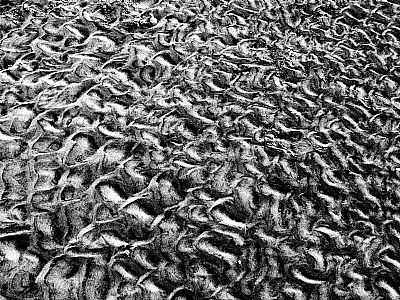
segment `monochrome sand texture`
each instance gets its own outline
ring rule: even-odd
[[[375,1],[237,0],[84,1],[80,0],[0,0],[0,299],[141,300],[180,300],[203,299],[230,300],[332,300],[391,300],[400,299],[400,151],[399,147],[400,77],[400,2],[396,0]]]

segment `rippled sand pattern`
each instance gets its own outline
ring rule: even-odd
[[[313,300],[348,299],[371,300],[400,299],[400,150],[399,146],[400,78],[400,4],[398,0],[376,1],[330,1],[188,0],[162,1],[1,0],[0,8],[0,299],[141,300],[189,300],[194,299],[241,300],[249,299],[276,300]]]

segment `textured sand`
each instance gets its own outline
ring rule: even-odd
[[[221,299],[306,300],[353,299],[371,300],[400,299],[399,128],[400,92],[400,3],[395,1],[165,1],[3,1],[0,5],[0,293],[0,299],[147,300]]]

